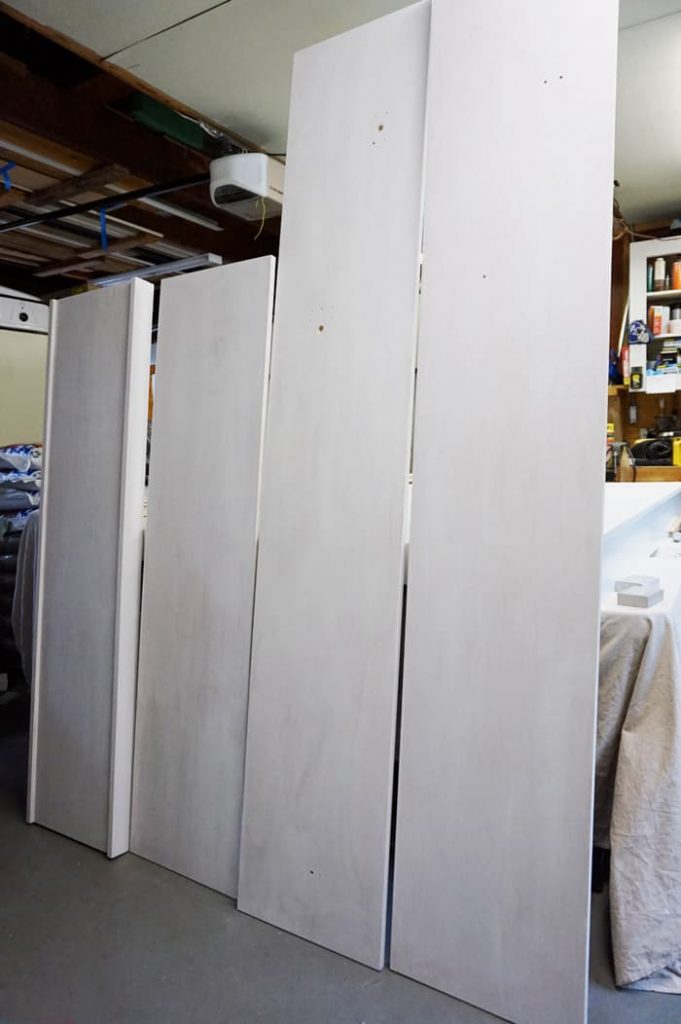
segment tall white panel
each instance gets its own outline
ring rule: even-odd
[[[137,281],[59,300],[52,305],[48,363],[44,481],[41,518],[40,560],[32,716],[28,819],[115,856],[128,850],[141,566],[142,522],[153,285]]]
[[[295,62],[273,354],[271,395],[265,452],[238,903],[242,910],[377,968],[383,964],[392,776],[403,579],[402,554],[415,353],[418,262],[421,234],[422,161],[429,6],[422,3],[299,53]]]
[[[414,476],[394,893],[392,968],[520,1024],[580,1024],[585,1018],[589,908],[590,851],[603,489],[603,432],[605,423],[617,10],[616,0],[527,0],[468,3],[434,0],[429,71],[424,269],[415,432]]]
[[[150,473],[150,499],[145,554],[133,798],[132,851],[232,896],[236,896],[254,583],[261,448],[270,353],[274,259],[267,256],[162,282]]]

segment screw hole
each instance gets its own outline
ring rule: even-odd
[[[318,330],[321,334],[324,330],[325,329],[323,324],[321,324],[318,326]]]
[[[378,125],[378,131],[381,132],[384,130],[384,126],[382,123]]]

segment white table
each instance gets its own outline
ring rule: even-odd
[[[628,560],[648,557],[664,538],[670,523],[681,516],[681,483],[605,483],[602,567],[602,594],[612,591],[614,577],[621,573],[624,565],[624,574],[631,572],[626,566]]]

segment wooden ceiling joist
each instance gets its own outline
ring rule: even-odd
[[[143,233],[118,241],[110,243],[107,249],[97,247],[81,250],[69,260],[57,261],[42,267],[36,273],[36,277],[47,277],[62,273],[66,273],[75,269],[82,270],[91,263],[106,257],[111,254],[119,254],[132,249],[145,247],[161,240],[156,233]]]
[[[102,167],[92,170],[24,195],[24,200],[38,206],[51,204],[80,196],[91,190],[95,190],[119,181],[128,174],[127,169],[117,165],[107,165]]]
[[[56,242],[40,237],[31,237],[24,233],[10,233],[2,239],[3,247],[28,254],[33,253],[51,261],[73,257],[75,250],[61,242]]]
[[[37,266],[43,261],[34,253],[29,254],[24,252],[18,251],[10,247],[0,246],[0,260],[4,260],[23,265]]]
[[[0,90],[2,119],[61,145],[73,148],[99,162],[128,166],[133,173],[151,182],[192,176],[206,170],[208,162],[207,158],[157,135],[108,108],[100,106],[72,90],[65,90],[27,69],[20,71],[15,67],[0,61]]]
[[[75,174],[81,174],[98,168],[102,163],[77,151],[19,127],[3,119],[3,102],[0,96],[0,156],[5,160],[16,161],[17,167],[28,168],[59,181],[66,180]],[[126,191],[142,186],[145,181],[132,175],[119,183]]]
[[[0,192],[0,208],[21,203],[25,199],[26,193],[19,189],[12,187],[8,190],[6,189]]]
[[[245,258],[243,241],[226,232],[220,233],[193,222],[155,212],[149,207],[136,203],[116,209],[116,217],[128,224],[131,229],[135,227],[163,234],[166,240],[172,240],[198,252],[215,252],[226,258],[236,260]],[[263,254],[254,250],[253,256]]]
[[[24,203],[31,203],[37,206],[50,206],[54,203],[80,196],[91,188],[100,188],[113,182],[118,181],[128,173],[123,167],[110,166],[98,168],[75,176],[32,191],[27,191],[11,188],[0,195],[0,209],[9,206],[17,206]]]

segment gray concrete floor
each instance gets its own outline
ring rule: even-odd
[[[10,723],[0,710],[0,1024],[336,1024],[483,1024],[497,1019],[387,970],[380,974],[236,912],[230,900],[130,854],[109,863],[103,855],[39,827],[25,825],[23,817],[27,742],[19,720]],[[681,996],[619,992],[613,986],[608,950],[607,902],[599,896],[594,907],[590,1024],[680,1024]]]

